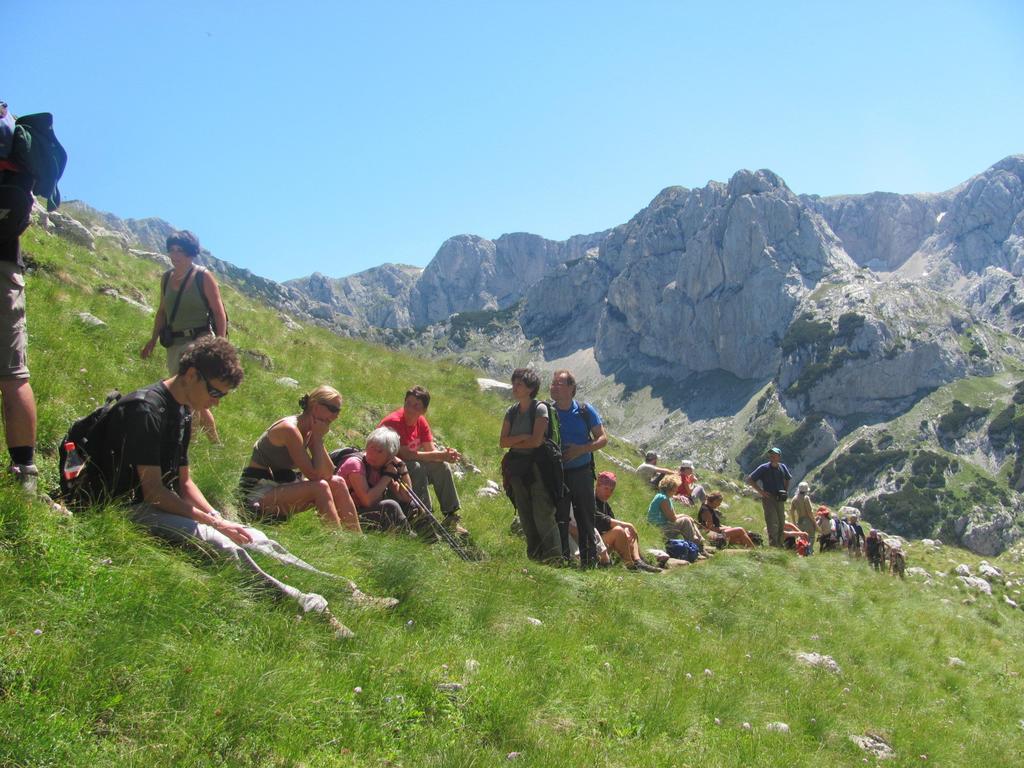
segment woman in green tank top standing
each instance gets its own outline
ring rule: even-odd
[[[167,350],[167,367],[170,375],[178,375],[178,364],[182,353],[195,339],[208,335],[227,336],[227,318],[217,282],[210,271],[193,263],[200,250],[199,239],[189,230],[171,232],[166,241],[167,254],[172,264],[172,269],[165,273],[161,282],[161,295],[151,337],[140,353],[143,359],[149,358],[158,340]],[[220,442],[212,410],[204,409],[197,414],[201,426],[215,443]]]

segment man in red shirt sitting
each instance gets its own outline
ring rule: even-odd
[[[416,385],[406,392],[403,407],[391,413],[380,422],[379,426],[391,428],[399,435],[401,443],[398,455],[407,465],[415,494],[433,511],[428,486],[432,484],[444,518],[442,522],[448,528],[462,534],[467,533],[459,524],[460,503],[450,464],[461,460],[461,454],[453,448],[437,449],[431,430],[424,414],[429,407],[430,393],[426,388]]]

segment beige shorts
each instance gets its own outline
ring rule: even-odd
[[[29,379],[29,371],[27,364],[27,334],[25,308],[25,281],[22,268],[12,262],[0,262],[0,379]]]
[[[172,376],[178,374],[178,371],[180,359],[185,350],[197,340],[208,334],[204,334],[193,339],[185,337],[177,340],[171,346],[167,348],[167,365],[168,373]]]

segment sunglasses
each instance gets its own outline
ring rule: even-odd
[[[167,250],[168,254],[179,253],[183,255],[189,255],[187,251],[181,246],[177,245],[171,245]]]
[[[208,393],[213,399],[219,400],[226,396],[231,391],[222,391],[211,385],[209,381],[202,373],[197,370],[198,375],[205,385]]]
[[[341,406],[319,401],[318,404],[325,408],[330,412],[335,415],[340,414]]]

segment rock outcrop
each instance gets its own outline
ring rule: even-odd
[[[505,234],[493,241],[474,235],[460,235],[447,240],[424,270],[410,295],[410,316],[413,325],[422,326],[445,319],[455,312],[506,308],[520,300],[528,287],[538,282],[544,274],[563,262],[582,257],[603,238],[604,233],[576,236],[566,241],[554,241],[526,233]]]
[[[802,200],[822,217],[840,240],[845,251],[858,265],[885,272],[895,270],[910,258],[934,232],[949,207],[951,195],[924,194],[908,195],[880,192],[870,194],[823,197],[812,195],[800,196]]]
[[[782,362],[779,344],[805,299],[821,281],[846,282],[858,271],[822,219],[801,202],[775,173],[740,171],[726,185],[714,183],[692,193],[679,187],[666,190],[632,221],[615,232],[601,248],[601,258],[622,268],[610,285],[595,349],[599,363],[612,370],[631,368],[647,374],[681,377],[694,372],[721,371],[742,379],[769,380]]]
[[[354,327],[372,326],[395,329],[408,327],[411,323],[409,308],[410,292],[423,270],[417,267],[395,264],[385,264],[344,278],[332,278],[316,273],[308,277],[289,281],[284,284],[296,290],[309,299],[308,303],[301,305],[306,312],[328,320],[338,314]]]

